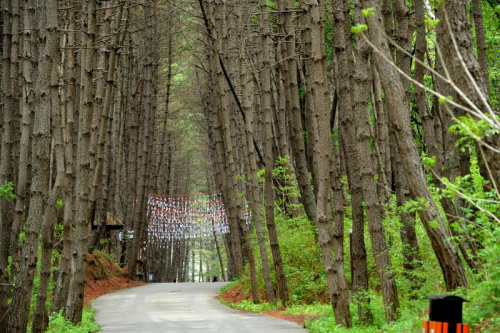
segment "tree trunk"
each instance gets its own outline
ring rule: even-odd
[[[38,48],[38,23],[34,1],[29,1],[24,4],[23,27],[23,47],[22,56],[23,60],[22,71],[23,80],[22,84],[21,103],[21,111],[22,115],[21,124],[21,136],[18,169],[18,175],[16,193],[17,197],[14,220],[12,225],[11,236],[11,253],[12,257],[11,276],[11,280],[18,270],[20,261],[19,246],[19,237],[28,212],[26,208],[28,203],[29,191],[29,169],[31,145],[31,123],[35,105],[34,104],[35,97],[34,84],[37,80]]]
[[[268,41],[269,28],[268,25],[267,0],[260,0],[260,22],[261,44],[261,60],[263,68],[260,73],[260,77],[262,93],[262,109],[264,116],[264,134],[265,140],[264,144],[265,166],[265,188],[264,186],[265,201],[266,221],[276,277],[277,295],[285,307],[289,299],[287,284],[284,272],[277,232],[275,223],[274,208],[273,170],[274,166],[272,124],[271,93],[271,86],[269,69],[270,63],[270,57]]]
[[[74,243],[72,270],[72,275],[65,314],[73,323],[79,323],[82,318],[86,260],[90,238],[90,224],[91,218],[89,209],[90,205],[90,190],[92,183],[92,157],[90,153],[91,124],[94,95],[94,85],[92,71],[95,65],[95,56],[94,52],[96,35],[96,0],[87,0],[83,5],[82,33],[81,40],[83,47],[81,51],[81,69],[79,110],[77,160],[75,216],[76,237]]]
[[[375,261],[380,279],[385,309],[385,319],[389,323],[398,319],[398,313],[399,303],[395,281],[392,272],[387,246],[375,180],[375,169],[372,162],[371,155],[370,119],[367,110],[370,87],[368,61],[369,59],[370,51],[366,41],[359,37],[356,42],[356,51],[357,59],[354,79],[355,83],[354,88],[354,107],[351,114],[356,128],[356,136],[357,148],[363,194],[367,216],[368,225]],[[362,22],[361,8],[357,5],[356,12],[356,17],[358,22]]]
[[[50,86],[52,82],[51,78],[53,67],[57,67],[58,48],[59,44],[58,33],[58,3],[54,0],[48,0],[40,10],[41,21],[40,25],[43,49],[40,58],[38,80],[36,87],[38,107],[34,117],[32,169],[33,173],[28,220],[25,239],[22,249],[22,258],[19,272],[15,284],[15,291],[13,296],[9,317],[8,332],[25,333],[28,325],[31,295],[37,260],[38,241],[43,218],[43,210],[49,189],[50,143],[50,123],[51,97]]]
[[[475,57],[472,38],[472,33],[469,24],[467,9],[468,2],[462,0],[457,0],[439,7],[437,14],[438,19],[442,22],[443,26],[438,28],[443,30],[438,41],[442,47],[442,53],[443,59],[446,59],[446,65],[450,74],[450,78],[463,93],[467,97],[468,101],[466,101],[459,95],[459,102],[467,107],[482,111],[486,115],[494,117],[490,99],[487,90],[484,73]],[[482,141],[476,143],[481,174],[492,183],[491,188],[500,188],[500,154],[485,145],[486,144],[498,150],[500,147],[500,136],[496,135],[490,135],[482,138]]]
[[[316,0],[302,1],[305,8],[305,22],[310,43],[306,44],[306,49],[309,53],[307,62],[308,78],[308,83],[311,87],[312,99],[314,106],[314,113],[317,120],[318,128],[319,145],[314,160],[319,162],[317,178],[318,185],[317,204],[317,219],[321,250],[326,274],[327,282],[335,318],[337,324],[347,327],[352,326],[346,281],[342,262],[335,260],[332,251],[332,239],[333,231],[332,218],[331,185],[330,181],[332,145],[331,141],[330,120],[331,116],[327,86],[324,41],[323,4]],[[336,256],[341,255],[337,251]]]
[[[390,120],[393,124],[394,134],[401,160],[401,166],[404,170],[412,198],[417,201],[425,202],[419,212],[419,216],[425,228],[442,269],[447,288],[451,290],[468,284],[467,279],[463,265],[454,245],[448,240],[450,236],[441,218],[436,204],[429,191],[415,144],[413,140],[410,124],[410,111],[405,101],[405,93],[398,74],[388,61],[390,53],[387,43],[379,32],[380,27],[379,20],[375,16],[366,19],[368,24],[368,34],[375,48],[375,60],[387,98]],[[370,0],[363,0],[364,8],[373,7],[379,13],[381,8]]]
[[[5,1],[2,5],[3,36],[2,41],[3,48],[2,61],[2,73],[1,92],[3,104],[2,112],[3,128],[1,145],[0,174],[0,186],[4,186],[7,183],[14,182],[12,166],[13,162],[14,126],[16,107],[14,100],[13,84],[11,80],[11,68],[16,66],[12,64],[11,51],[12,44],[13,22],[12,16],[14,5],[19,6],[19,1]],[[10,288],[10,281],[7,269],[8,265],[11,232],[13,217],[13,205],[10,199],[4,198],[0,198],[0,315],[0,332],[7,332],[7,319],[3,314],[7,313],[8,309],[8,300],[11,293]]]
[[[36,306],[33,316],[32,329],[32,333],[40,333],[45,332],[48,325],[48,315],[46,307],[46,303],[52,269],[52,259],[54,232],[58,217],[58,212],[61,208],[58,201],[62,193],[62,186],[66,184],[65,178],[64,151],[62,132],[62,125],[61,112],[61,104],[59,92],[60,76],[58,68],[58,64],[60,64],[59,32],[57,29],[52,31],[48,43],[51,61],[50,84],[50,96],[52,119],[52,128],[56,168],[56,172],[55,181],[48,196],[42,223],[42,255],[40,277]]]
[[[73,248],[73,238],[74,202],[75,179],[74,154],[73,150],[75,129],[75,112],[74,108],[75,100],[76,77],[75,62],[75,51],[71,49],[75,46],[75,8],[69,8],[67,15],[67,28],[68,26],[67,41],[68,51],[65,51],[66,59],[63,59],[63,64],[62,68],[66,68],[66,73],[65,82],[67,86],[65,93],[65,115],[62,114],[62,122],[65,122],[63,129],[63,137],[65,152],[65,169],[66,175],[64,187],[63,204],[63,244],[62,257],[60,262],[58,278],[54,295],[51,312],[58,312],[64,308],[68,298],[71,270],[71,264]]]
[[[287,96],[288,110],[287,108],[292,153],[297,180],[301,194],[301,199],[306,213],[310,221],[314,223],[317,219],[316,203],[312,186],[309,176],[309,169],[307,163],[306,152],[301,115],[299,96],[297,73],[297,58],[295,40],[295,29],[293,25],[293,12],[295,9],[295,2],[292,0],[287,0],[284,10],[284,26],[286,39],[282,46],[283,59],[287,59],[283,68],[284,80],[286,86],[284,91],[288,91]]]
[[[352,114],[352,93],[350,85],[350,74],[348,63],[349,42],[345,30],[348,9],[344,1],[337,1],[334,7],[334,27],[336,67],[335,66],[336,80],[336,89],[339,98],[338,109],[340,124],[339,123],[340,149],[344,151],[344,156],[347,166],[347,175],[351,196],[352,215],[353,223],[351,239],[353,244],[351,244],[352,252],[352,285],[353,291],[356,295],[358,304],[358,312],[360,320],[364,325],[372,322],[372,316],[369,307],[369,298],[365,296],[368,289],[368,276],[366,251],[364,241],[364,214],[362,206],[363,197],[362,196],[360,165],[358,161],[355,133],[355,128],[352,122],[353,118]]]
[[[483,20],[482,1],[480,0],[472,0],[472,14],[474,22],[475,30],[475,35],[476,39],[478,60],[480,68],[483,78],[485,86],[487,96],[490,96],[490,88],[488,67],[487,50]]]

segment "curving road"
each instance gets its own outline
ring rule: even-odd
[[[234,310],[221,304],[215,297],[219,289],[223,287],[226,283],[188,283],[164,284],[151,284],[131,289],[124,290],[102,296],[93,302],[92,306],[96,311],[96,320],[104,333],[119,332],[152,333],[169,332],[225,332],[229,333],[296,332],[307,332],[304,328],[294,323],[263,315]]]

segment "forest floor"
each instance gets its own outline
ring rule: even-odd
[[[126,270],[119,267],[105,254],[101,252],[95,252],[92,255],[88,254],[87,257],[86,282],[84,301],[85,306],[89,305],[91,301],[102,295],[119,290],[140,286],[146,283],[131,280],[125,276]]]
[[[220,294],[216,297],[224,303],[241,311],[255,312],[259,312],[265,315],[289,321],[296,323],[300,325],[304,326],[306,320],[313,320],[321,317],[317,315],[305,314],[295,314],[285,313],[286,308],[284,307],[278,308],[277,310],[261,311],[252,311],[244,309],[239,308],[236,306],[244,301],[251,301],[252,297],[250,292],[244,290],[242,282],[235,285],[225,290]],[[262,302],[267,300],[264,290],[259,290]]]

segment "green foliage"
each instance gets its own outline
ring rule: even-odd
[[[264,312],[277,310],[280,306],[276,304],[271,304],[266,302],[258,303],[260,304],[255,304],[251,301],[243,300],[239,303],[229,303],[221,299],[221,302],[226,305],[234,309],[235,309],[260,313]]]
[[[420,198],[417,200],[409,200],[405,202],[404,206],[400,208],[401,212],[406,213],[416,213],[429,207],[429,202],[424,198]]]
[[[277,211],[275,217],[284,267],[286,277],[290,294],[291,304],[313,304],[319,300],[327,298],[326,283],[319,247],[317,245],[314,236],[315,230],[307,218],[304,214],[296,218],[290,218]],[[250,283],[248,277],[248,267],[246,268],[246,274],[241,280],[243,283],[243,290],[250,290]],[[260,251],[255,250],[255,258],[258,272],[262,271],[261,267],[262,263]],[[255,233],[251,236],[254,244],[254,249],[258,249],[258,246]],[[271,278],[275,281],[274,270],[270,259],[270,266]],[[264,288],[264,281],[262,275],[258,274],[259,284]],[[234,287],[238,282],[229,285],[222,290],[224,291]],[[268,258],[272,258],[271,254],[268,250]]]
[[[326,303],[327,304],[317,302],[310,304],[295,304],[286,308],[283,312],[289,314],[315,315],[329,315],[332,311],[330,304]]]
[[[5,199],[6,201],[10,201],[16,199],[16,196],[14,192],[14,183],[5,181],[4,185],[1,185],[0,188],[0,199]]]
[[[425,155],[422,157],[422,161],[424,168],[428,169],[432,169],[435,165],[436,163],[436,158],[435,156],[431,157]]]
[[[435,0],[434,4],[434,8],[437,9],[442,6],[445,2],[445,0]]]
[[[439,104],[443,105],[451,101],[453,101],[453,97],[451,96],[440,96],[438,99]]]
[[[371,7],[369,8],[363,9],[362,11],[362,15],[367,18],[372,17],[376,16],[375,15],[375,9]]]
[[[314,239],[313,228],[304,214],[294,219],[277,211],[276,220],[284,265],[291,297],[291,301],[284,313],[310,315],[314,317],[306,321],[307,327],[313,332],[414,332],[420,330],[421,321],[427,318],[428,301],[425,297],[432,294],[446,293],[440,268],[424,228],[417,215],[418,211],[429,206],[428,202],[423,199],[408,202],[403,208],[397,208],[395,195],[393,196],[384,216],[384,224],[392,266],[399,293],[401,317],[397,322],[390,324],[385,323],[383,301],[375,268],[373,252],[367,231],[365,241],[368,258],[369,284],[371,288],[366,295],[370,298],[370,307],[374,320],[372,325],[364,326],[360,324],[356,302],[351,302],[351,311],[354,328],[350,330],[337,326],[330,305],[327,301],[326,286],[319,247]],[[458,199],[458,191],[478,204],[482,209],[463,208],[464,220],[470,222],[464,225],[458,223],[457,229],[458,235],[452,239],[458,242],[463,240],[462,232],[466,231],[471,233],[482,242],[484,249],[480,250],[478,255],[483,265],[481,272],[476,273],[468,272],[471,282],[470,288],[459,290],[455,293],[471,300],[471,304],[464,304],[464,321],[475,326],[480,325],[485,332],[498,332],[500,328],[499,314],[500,310],[500,266],[497,261],[500,256],[500,226],[490,215],[500,216],[500,205],[494,191],[486,192],[482,189],[486,183],[480,176],[476,158],[473,154],[471,162],[471,174],[464,177],[457,177],[453,182],[447,181],[443,190],[430,186],[435,201],[439,203],[441,198]],[[400,238],[400,231],[402,227],[401,213],[416,219],[415,227],[419,241],[421,266],[410,272],[406,269],[403,253],[404,246]],[[239,304],[228,304],[234,308],[256,312],[262,312],[281,309],[267,303],[255,304],[245,301]],[[346,231],[352,226],[350,206],[345,206]],[[345,265],[346,277],[350,282],[350,264],[349,251],[346,251]],[[244,290],[249,291],[248,270],[242,280],[246,286]],[[224,291],[233,287],[241,281],[237,281],[224,288]],[[348,250],[348,233],[346,232],[345,245]],[[256,262],[260,263],[260,257],[256,249]],[[430,225],[436,227],[438,222],[433,221]],[[346,189],[346,200],[351,198]],[[415,282],[419,282],[419,287],[414,289]],[[259,282],[263,286],[262,277]]]
[[[351,27],[351,32],[355,34],[359,34],[363,32],[368,30],[368,26],[363,24],[358,24],[355,26]]]
[[[265,169],[259,169],[257,172],[257,176],[259,180],[260,183],[264,183],[265,179]]]
[[[485,243],[485,248],[481,251],[480,256],[484,263],[483,268],[484,280],[479,282],[475,287],[470,290],[468,297],[471,301],[470,306],[466,307],[464,315],[466,322],[473,324],[477,324],[484,323],[484,332],[500,332],[500,266],[497,259],[500,258],[500,242],[497,241],[500,239],[500,227],[496,226],[493,230],[489,231],[489,236]]]
[[[64,227],[62,223],[57,223],[55,226],[55,238],[58,239],[62,239],[63,235],[63,229]]]
[[[440,21],[439,19],[434,19],[428,18],[425,20],[425,24],[427,28],[429,31],[433,31],[436,28]]]
[[[326,281],[320,251],[315,241],[314,230],[310,222],[304,214],[296,218],[291,218],[277,213],[276,220],[285,272],[292,302],[296,304],[302,303],[311,304],[326,297],[325,293],[326,289]]]
[[[63,208],[64,204],[63,200],[59,198],[59,199],[56,200],[55,206],[57,211],[59,211]]]
[[[223,294],[227,291],[233,288],[239,284],[240,282],[240,280],[235,280],[225,286],[219,290],[218,294],[220,295]]]
[[[315,320],[306,320],[306,326],[312,333],[343,332],[369,333],[378,332],[391,332],[395,333],[406,332],[417,332],[421,331],[421,322],[427,302],[426,300],[413,301],[412,306],[402,307],[401,316],[397,322],[390,324],[385,323],[384,319],[383,307],[380,296],[375,296],[375,304],[372,304],[371,309],[374,316],[374,324],[367,326],[361,326],[357,318],[357,307],[351,304],[351,313],[353,320],[353,329],[344,328],[336,324],[333,314],[327,315]]]
[[[100,330],[100,327],[96,323],[94,317],[95,312],[92,308],[88,307],[84,307],[83,312],[82,321],[79,325],[75,325],[63,316],[62,311],[56,314],[51,315],[49,319],[49,325],[47,333],[83,333],[96,332]]]
[[[499,28],[500,6],[496,0],[492,6],[483,5],[483,16],[487,49],[488,68],[491,90],[491,96],[492,103],[496,110],[498,110],[499,104],[498,88],[500,84],[500,32]]]
[[[359,321],[356,300],[350,304],[355,332],[408,332],[419,331],[421,323],[427,316],[428,302],[426,295],[446,293],[441,271],[429,239],[417,213],[429,206],[429,202],[423,198],[406,202],[403,208],[397,206],[394,194],[389,204],[385,207],[384,224],[392,267],[399,293],[401,317],[397,322],[389,325],[385,323],[382,297],[379,291],[379,283],[368,231],[365,232],[365,241],[368,258],[369,284],[371,288],[366,295],[370,300],[369,306],[374,318],[373,324],[369,326],[362,326]],[[482,244],[483,248],[477,252],[478,259],[482,262],[482,270],[476,273],[467,270],[471,283],[470,288],[456,291],[457,294],[470,299],[471,303],[464,306],[464,321],[476,327],[481,324],[482,331],[497,333],[500,329],[499,315],[500,311],[500,266],[497,261],[500,256],[500,223],[493,218],[500,216],[500,202],[494,190],[485,191],[488,182],[481,177],[475,152],[471,149],[471,174],[453,180],[443,179],[445,186],[437,187],[431,182],[428,187],[444,217],[439,203],[444,197],[454,201],[466,197],[469,204],[462,204],[462,218],[452,224],[455,234],[451,240],[458,243],[464,241],[464,233],[469,233]],[[304,214],[296,218],[292,218],[281,211],[276,211],[276,220],[285,272],[290,293],[291,302],[283,312],[293,314],[305,314],[320,318],[307,320],[306,325],[313,332],[342,332],[347,330],[336,325],[328,299],[324,272],[319,247],[314,237],[314,228]],[[403,255],[404,245],[401,240],[400,231],[403,227],[402,214],[416,220],[415,228],[419,242],[421,263],[417,269],[409,271],[404,267],[407,263]],[[280,308],[264,302],[258,305],[245,301],[238,304],[229,304],[234,308],[256,312],[279,310]],[[286,160],[278,159],[274,177],[281,178],[287,175]],[[352,214],[350,205],[345,205],[345,229],[349,230],[352,225]],[[349,251],[345,250],[345,263],[346,279],[351,281]],[[435,159],[423,155],[423,161],[427,168],[435,166]],[[242,279],[245,292],[249,291],[248,267]],[[350,199],[346,179],[342,179],[347,203]],[[259,251],[255,250],[257,266],[261,263]],[[345,249],[349,247],[348,232],[345,233]],[[430,227],[439,227],[439,221],[430,221]],[[263,289],[263,280],[259,275],[259,283]],[[231,284],[223,290],[231,289],[236,284]],[[251,239],[256,243],[254,234]]]
[[[457,124],[450,127],[450,133],[458,135],[460,137],[456,144],[461,145],[468,143],[472,140],[477,141],[481,140],[486,137],[493,135],[499,135],[498,131],[492,129],[490,124],[485,120],[481,119],[481,120],[474,119],[470,114],[465,116],[459,117]]]
[[[284,157],[278,156],[275,162],[275,167],[273,170],[273,179],[275,179],[279,185],[277,190],[283,194],[278,200],[281,206],[285,206],[285,201],[292,197],[299,197],[300,193],[293,169],[290,166],[291,163],[289,157]]]

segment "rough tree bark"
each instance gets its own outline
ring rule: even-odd
[[[68,297],[71,271],[71,259],[73,248],[73,231],[74,207],[75,174],[74,157],[75,113],[75,94],[76,84],[75,51],[72,49],[75,45],[75,8],[70,8],[67,13],[66,24],[68,28],[66,44],[70,50],[65,51],[65,58],[61,67],[65,69],[65,77],[66,91],[64,92],[65,100],[65,113],[62,118],[62,122],[65,122],[63,129],[63,133],[66,182],[64,185],[63,205],[63,245],[62,256],[59,267],[59,272],[55,289],[51,312],[58,312],[64,308]]]
[[[487,96],[491,95],[490,94],[490,88],[488,67],[487,50],[483,19],[482,0],[472,0],[472,14],[474,22],[476,42],[477,46],[477,52],[479,65],[481,70],[485,86]]]
[[[284,17],[284,24],[285,42],[282,46],[283,60],[286,64],[283,68],[285,87],[285,91],[287,91],[287,108],[292,154],[294,161],[294,167],[301,194],[302,203],[309,219],[313,224],[317,219],[316,202],[309,174],[309,169],[307,163],[299,97],[297,70],[297,60],[295,36],[295,29],[293,19],[293,13],[295,10],[295,2],[292,0],[285,0]]]
[[[354,78],[354,103],[351,114],[356,128],[356,136],[358,159],[360,166],[360,173],[368,225],[373,250],[378,273],[380,280],[385,309],[385,317],[387,322],[397,321],[398,315],[399,301],[394,276],[391,270],[391,265],[385,237],[385,232],[383,224],[375,177],[376,170],[372,163],[371,154],[371,150],[370,119],[367,111],[370,90],[369,69],[369,62],[370,50],[369,46],[362,37],[358,37],[356,44],[356,53],[357,57]],[[359,22],[363,22],[363,17],[358,3],[356,10],[356,17]]]
[[[331,114],[329,104],[329,94],[327,88],[324,40],[323,2],[315,0],[301,1],[305,11],[305,23],[310,43],[305,47],[309,53],[307,62],[308,83],[311,87],[311,98],[314,105],[314,111],[318,126],[319,146],[314,159],[319,163],[317,178],[318,183],[317,206],[317,219],[321,251],[327,278],[327,283],[336,322],[342,326],[351,327],[352,323],[349,307],[347,286],[343,267],[343,263],[336,261],[332,252],[332,244],[333,226],[331,187],[330,179],[332,146],[330,127],[330,120]],[[337,257],[340,253],[335,253]]]
[[[57,57],[59,42],[58,37],[58,2],[54,0],[48,0],[40,9],[40,33],[42,40],[43,50],[41,54],[36,92],[39,97],[37,101],[39,106],[35,112],[33,123],[33,153],[32,157],[33,165],[33,179],[31,187],[28,221],[24,243],[22,249],[22,258],[18,275],[15,284],[15,290],[12,300],[11,309],[9,315],[8,332],[25,333],[27,328],[31,295],[37,260],[38,241],[43,218],[43,211],[49,189],[50,145],[50,126],[51,94],[50,89],[52,69],[58,64],[53,62]]]
[[[444,32],[437,41],[440,43],[442,55],[451,77],[450,78],[474,106],[480,110],[486,110],[485,113],[492,115],[487,110],[491,110],[491,103],[483,71],[475,56],[473,45],[472,33],[469,22],[467,8],[468,2],[463,0],[458,0],[441,5],[437,11],[437,17],[440,19]],[[490,180],[493,186],[499,187],[500,181],[500,154],[491,149],[486,147],[485,143],[497,150],[500,148],[500,136],[496,135],[491,135],[482,138],[482,142],[477,142],[476,147],[478,151],[480,170],[484,178]],[[459,99],[460,103],[468,107],[473,107],[460,96]]]
[[[65,171],[64,150],[62,132],[61,103],[59,91],[60,79],[60,74],[58,66],[60,63],[60,53],[59,42],[60,34],[57,28],[55,30],[50,32],[51,36],[48,40],[48,45],[52,63],[49,80],[50,88],[50,106],[52,118],[52,124],[53,146],[56,169],[55,180],[48,196],[42,222],[42,253],[39,285],[36,306],[33,316],[32,329],[32,333],[40,333],[45,332],[49,321],[46,305],[51,274],[52,272],[52,259],[54,232],[58,217],[58,211],[62,208],[57,201],[61,198],[62,186],[65,185]]]
[[[259,180],[257,172],[258,168],[256,154],[254,144],[254,109],[251,104],[249,96],[247,67],[245,49],[245,36],[243,22],[248,17],[244,15],[243,6],[243,1],[239,1],[240,12],[239,17],[239,46],[240,44],[239,53],[241,96],[242,105],[246,118],[244,121],[245,125],[245,142],[247,150],[245,164],[248,170],[248,177],[249,184],[248,188],[249,204],[252,212],[252,216],[255,226],[262,263],[262,270],[266,291],[267,301],[271,303],[275,303],[275,297],[269,267],[269,263],[261,217],[261,194]]]
[[[86,0],[83,5],[82,33],[81,38],[82,47],[81,52],[81,68],[79,109],[77,159],[75,217],[75,229],[78,237],[75,237],[72,264],[72,275],[65,314],[68,319],[75,323],[79,323],[82,318],[86,260],[90,238],[90,225],[91,217],[88,208],[90,204],[89,198],[92,181],[92,158],[90,152],[91,125],[94,94],[94,85],[92,72],[95,65],[95,51],[94,53],[96,34],[96,0]]]
[[[377,15],[366,19],[368,24],[368,34],[375,49],[374,58],[384,88],[386,93],[390,120],[393,124],[394,134],[401,159],[401,166],[405,173],[412,198],[417,201],[425,201],[419,211],[419,215],[428,235],[441,267],[447,288],[451,290],[468,284],[464,268],[455,246],[448,240],[450,235],[442,220],[437,207],[428,189],[415,144],[413,140],[410,124],[410,111],[405,101],[405,93],[398,74],[393,66],[387,61],[391,59],[388,45],[380,31],[379,15],[380,11],[379,5],[370,0],[363,0],[363,6],[375,8]]]
[[[7,182],[13,182],[12,160],[14,139],[14,121],[16,110],[13,94],[13,86],[10,75],[11,67],[16,67],[12,63],[11,51],[12,43],[12,33],[13,25],[12,14],[14,5],[19,6],[19,1],[6,1],[2,3],[2,19],[3,23],[2,40],[2,67],[1,98],[3,102],[2,115],[3,126],[1,146],[0,173],[0,186],[4,186]],[[7,319],[6,314],[8,310],[8,300],[10,293],[9,275],[7,270],[8,262],[13,213],[13,206],[11,201],[0,197],[0,287],[0,332],[7,332]]]
[[[336,88],[339,97],[338,110],[340,123],[339,130],[340,149],[344,151],[344,156],[347,166],[347,175],[351,196],[352,216],[353,222],[351,238],[352,260],[352,288],[357,298],[360,321],[365,324],[372,322],[372,316],[369,307],[369,298],[365,296],[368,289],[367,257],[364,240],[364,214],[362,206],[363,196],[360,180],[361,176],[358,160],[354,125],[352,121],[352,91],[350,85],[350,76],[348,50],[349,43],[345,27],[348,22],[348,8],[345,1],[336,1],[333,13],[335,45],[335,58]]]
[[[262,94],[262,111],[264,115],[264,134],[265,140],[264,144],[265,166],[265,184],[264,189],[265,201],[266,221],[276,277],[277,294],[283,305],[286,305],[289,299],[287,284],[283,268],[283,264],[281,254],[275,222],[274,211],[274,202],[273,173],[274,164],[273,147],[272,119],[271,98],[270,57],[269,45],[268,37],[269,33],[267,4],[267,0],[260,0],[260,7],[261,59],[262,69],[260,73],[260,79]]]

